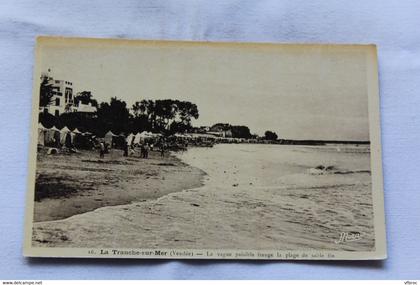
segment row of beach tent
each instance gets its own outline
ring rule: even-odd
[[[38,145],[64,145],[69,146],[74,144],[77,137],[81,137],[92,136],[92,133],[88,132],[82,132],[76,128],[72,132],[72,130],[65,126],[61,129],[59,129],[54,126],[50,128],[47,128],[42,125],[42,123],[38,123]],[[116,143],[120,144],[125,141],[129,145],[137,145],[149,139],[156,139],[162,135],[160,134],[144,131],[140,133],[135,134],[131,133],[127,136],[123,134],[118,135],[113,133],[112,131],[108,131],[105,135],[103,139],[105,143],[112,147]]]
[[[42,125],[42,123],[38,123],[38,145],[60,147],[58,146],[77,147],[86,147],[91,148],[93,143],[92,138],[94,138],[93,134],[89,132],[82,132],[76,128],[72,130],[65,126],[61,130],[55,127],[47,128]],[[122,134],[116,135],[112,131],[108,131],[103,138],[96,138],[95,140],[103,141],[110,147],[124,148],[124,145],[133,146],[139,145],[145,142],[156,143],[162,135],[158,133],[154,133],[145,131],[136,133],[137,134],[131,133],[127,135]],[[231,138],[227,138],[217,137],[211,134],[188,133],[182,134],[177,133],[173,137],[180,141],[199,142],[212,142],[235,143],[241,142],[245,139]]]
[[[135,134],[131,133],[127,136],[126,141],[129,146],[133,145],[137,145],[144,141],[148,139],[155,139],[161,137],[161,134],[148,132],[147,131],[143,131],[143,132]]]
[[[42,125],[42,123],[38,123],[38,145],[47,145],[56,144],[60,143],[62,145],[66,145],[73,144],[76,136],[82,136],[91,135],[91,132],[81,132],[76,128],[72,131],[68,128],[66,126],[61,129],[58,129],[54,126],[50,128],[47,128]]]

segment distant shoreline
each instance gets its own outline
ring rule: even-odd
[[[370,144],[370,141],[356,141],[336,140],[287,140],[285,139],[283,143],[279,143],[281,144],[285,144],[300,145],[298,144],[305,145],[318,145],[337,144],[361,144],[366,145]]]
[[[265,144],[288,145],[315,145],[313,146],[320,145],[340,144],[345,145],[369,145],[372,143],[369,141],[349,141],[327,140],[289,140],[283,139],[285,140],[272,141],[268,140],[252,141],[241,141],[241,139],[236,139],[237,141],[224,142],[224,141],[220,142],[218,141],[215,143],[220,144]]]

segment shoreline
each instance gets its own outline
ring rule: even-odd
[[[203,180],[206,173],[202,170],[187,164],[173,154],[166,154],[163,159],[158,152],[151,151],[148,159],[140,158],[138,152],[133,156],[123,157],[121,150],[112,150],[101,161],[97,152],[91,151],[82,151],[76,154],[62,154],[54,155],[38,154],[37,163],[37,176],[35,189],[36,199],[34,203],[34,222],[41,222],[62,220],[80,214],[90,212],[103,207],[124,205],[153,200],[174,192],[200,187],[204,185]],[[64,159],[58,157],[63,155]]]
[[[316,165],[324,154],[311,149],[306,152],[296,152],[292,150],[283,149],[283,161],[289,161],[288,157],[295,157],[295,167],[281,161],[274,164],[273,160],[255,161],[251,167],[244,162],[255,157],[252,152],[238,151],[234,154],[231,148],[225,148],[223,155],[216,158],[212,149],[191,151],[183,154],[181,160],[189,163],[199,169],[201,164],[208,175],[203,186],[167,194],[155,199],[118,206],[104,207],[59,221],[33,223],[32,246],[37,247],[90,248],[136,248],[209,249],[296,250],[309,249],[323,250],[368,251],[374,249],[375,243],[372,219],[373,207],[371,192],[371,174],[366,172],[362,173],[351,171],[369,163],[369,157],[366,153],[342,152],[335,152],[340,166],[349,170],[347,174],[327,173],[318,176],[307,172],[309,165]],[[356,233],[360,233],[362,239],[346,243],[336,243],[342,233]],[[347,165],[348,156],[359,156],[359,163]],[[312,162],[305,166],[299,162],[299,158],[308,160],[308,155],[312,155]],[[230,159],[238,155],[246,160],[232,164]],[[264,156],[262,152],[258,152],[259,156]],[[256,175],[253,180],[250,174]]]

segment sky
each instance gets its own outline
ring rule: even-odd
[[[263,135],[266,130],[275,131],[280,138],[298,139],[351,140],[369,140],[367,55],[371,53],[371,49],[360,46],[323,46],[216,44],[205,44],[126,41],[44,41],[40,50],[38,73],[51,69],[51,74],[54,78],[73,82],[74,93],[88,89],[99,102],[108,101],[115,96],[127,102],[129,106],[143,99],[171,99],[188,100],[198,105],[199,119],[193,121],[193,126],[210,126],[219,122],[248,126],[252,133]]]

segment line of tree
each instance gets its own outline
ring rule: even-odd
[[[246,126],[236,125],[232,125],[225,123],[218,123],[213,125],[209,130],[218,132],[222,131],[226,132],[230,130],[232,138],[242,138],[249,139],[254,138],[254,139],[258,137],[258,135],[252,134],[251,135],[250,129]],[[268,130],[265,133],[263,138],[267,140],[274,141],[278,140],[278,136],[275,132]]]
[[[64,113],[59,116],[52,115],[47,112],[40,113],[39,120],[44,126],[49,127],[55,126],[59,128],[66,126],[70,128],[77,128],[82,131],[88,131],[100,136],[110,130],[117,134],[124,133],[135,133],[145,131],[157,132],[167,134],[182,133],[192,130],[192,119],[199,119],[199,113],[197,105],[192,102],[168,99],[162,100],[143,100],[135,102],[132,107],[132,112],[129,111],[126,102],[115,97],[111,98],[110,102],[103,102],[99,104],[94,98],[90,91],[82,91],[75,96],[73,102],[77,106],[79,103],[90,104],[98,109],[94,114],[75,112],[70,112]],[[217,131],[230,131],[233,138],[256,138],[257,136],[252,134],[247,126],[237,125],[232,125],[225,123],[217,123],[210,128]],[[52,86],[46,77],[40,84],[40,107],[46,107],[53,103],[52,99],[54,95]],[[264,137],[266,140],[278,140],[277,133],[270,131],[266,131]]]
[[[135,103],[132,107],[134,118],[142,121],[146,119],[151,124],[151,128],[158,131],[164,131],[168,130],[182,132],[192,129],[191,122],[193,118],[198,120],[199,114],[197,105],[188,101],[184,101],[168,99],[163,100],[143,100]]]
[[[223,131],[227,132],[230,131],[231,133],[232,138],[243,138],[247,139],[252,138],[255,136],[251,134],[249,127],[241,125],[231,125],[227,123],[218,123],[213,125],[210,129],[210,130],[218,132]]]
[[[44,126],[49,127],[55,126],[59,128],[66,126],[72,129],[77,128],[82,131],[88,131],[102,137],[109,130],[117,134],[123,133],[125,134],[146,131],[163,133],[169,135],[178,132],[186,132],[192,128],[192,119],[198,119],[199,113],[197,105],[188,101],[184,101],[168,99],[162,100],[143,100],[135,103],[132,107],[132,114],[128,108],[126,102],[115,97],[108,102],[103,102],[97,105],[97,112],[92,114],[77,112],[72,112],[64,113],[59,116],[54,116],[47,112],[41,112],[39,116],[39,120]],[[90,92],[86,93],[81,92],[82,97],[75,97],[75,100],[79,100],[85,104],[92,101],[92,96]]]

